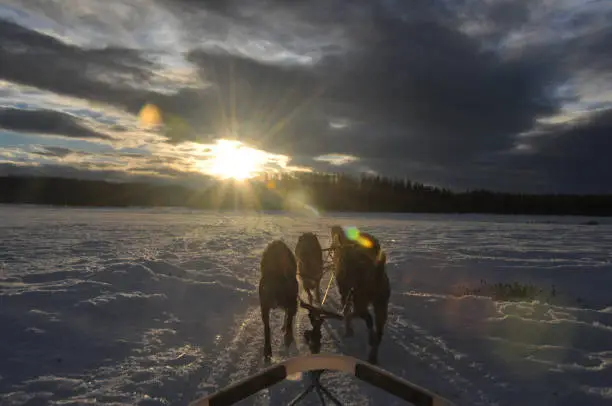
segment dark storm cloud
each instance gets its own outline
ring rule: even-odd
[[[234,108],[237,119],[250,141],[273,152],[312,154],[331,152],[355,154],[366,158],[387,157],[406,157],[444,161],[467,160],[479,153],[507,148],[514,133],[527,129],[535,116],[551,111],[550,103],[533,103],[536,97],[542,98],[544,74],[548,67],[533,60],[504,64],[492,56],[481,55],[476,42],[447,26],[431,21],[400,22],[381,13],[373,14],[374,40],[346,66],[330,60],[313,69],[267,64],[223,53],[212,54],[193,50],[187,58],[198,65],[203,79],[213,83],[214,88],[203,91],[185,89],[173,97],[105,83],[79,67],[84,64],[98,67],[101,74],[147,80],[148,65],[133,51],[116,49],[83,51],[9,23],[4,23],[2,28],[14,44],[2,48],[15,63],[1,66],[0,71],[4,78],[67,94],[109,102],[136,112],[147,100],[156,103],[171,120],[171,140],[177,142],[187,139],[202,139],[202,133],[228,128],[228,121],[224,119]],[[367,124],[355,124],[340,138],[327,122],[335,112]],[[41,63],[40,56],[54,59],[57,63]],[[28,53],[14,52],[24,46]]]
[[[22,165],[17,165],[9,163],[0,163],[0,176],[36,176],[59,177],[74,178],[92,180],[125,180],[126,174],[119,171],[110,171],[100,170],[82,169],[66,165],[57,165],[51,164],[42,166]]]
[[[92,152],[68,148],[65,147],[36,145],[30,148],[27,148],[23,151],[31,154],[54,158],[64,158],[69,156],[80,157],[90,157],[94,158],[98,157],[115,158],[126,158],[145,159],[149,162],[166,163],[176,162],[177,160],[172,157],[165,158],[157,157],[150,157],[150,155],[129,152],[129,153],[119,151],[107,152]]]
[[[336,65],[332,59],[313,69],[267,64],[221,52],[213,54],[195,50],[187,58],[198,65],[203,79],[213,84],[213,88],[205,91],[185,90],[174,96],[160,95],[96,82],[96,77],[86,77],[77,66],[82,63],[97,64],[108,72],[146,79],[146,69],[137,67],[142,60],[128,50],[78,51],[55,40],[9,25],[4,28],[19,37],[21,46],[29,47],[27,60],[20,60],[22,83],[29,77],[30,84],[65,93],[119,104],[134,112],[146,101],[156,102],[170,119],[171,131],[169,135],[174,143],[189,139],[203,140],[202,133],[225,130],[230,125],[226,118],[233,111],[248,141],[274,152],[312,154],[332,152],[353,154],[367,158],[388,157],[443,161],[468,160],[476,154],[507,148],[514,134],[529,128],[535,116],[550,112],[553,107],[549,101],[536,103],[534,99],[543,97],[543,85],[550,67],[535,59],[503,64],[494,57],[480,54],[477,43],[459,32],[436,22],[411,21],[404,23],[377,12],[374,16],[374,41],[346,66]],[[47,72],[46,79],[34,72],[26,73],[42,47],[55,53],[54,58],[64,61],[63,72]],[[365,123],[353,125],[345,136],[329,127],[328,122],[336,112]],[[14,72],[4,78],[16,80]],[[11,69],[3,66],[0,73]]]
[[[589,71],[612,74],[612,45],[612,28],[598,30],[585,38],[577,38],[567,44],[566,51],[571,50],[568,57],[572,63],[572,67],[584,69]],[[612,12],[608,15],[612,19]]]
[[[546,176],[548,183],[558,189],[564,189],[576,193],[601,193],[601,185],[612,185],[612,161],[609,156],[612,149],[612,108],[598,113],[571,125],[557,125],[544,129],[542,134],[534,137],[526,142],[533,150],[517,160],[520,164]]]
[[[205,186],[211,179],[203,174],[182,171],[178,169],[150,165],[134,166],[129,171],[125,171],[110,163],[98,162],[94,163],[86,162],[78,164],[53,164],[39,165],[7,163],[0,162],[0,176],[32,176],[55,177],[73,178],[91,180],[130,181],[166,182],[170,179],[186,185],[201,187]]]
[[[202,77],[213,82],[223,98],[222,103],[207,109],[212,117],[221,117],[220,111],[230,111],[230,105],[234,103],[238,121],[245,123],[255,122],[263,138],[270,137],[263,145],[278,152],[313,154],[331,152],[352,154],[367,158],[387,157],[398,158],[410,157],[439,162],[466,161],[480,154],[510,148],[514,134],[530,129],[536,117],[554,112],[556,107],[554,101],[546,98],[546,85],[555,73],[553,65],[539,59],[537,55],[517,61],[504,62],[493,55],[481,53],[476,42],[455,30],[434,22],[418,22],[404,23],[380,16],[377,22],[378,41],[355,59],[350,66],[336,66],[331,62],[311,70],[301,67],[280,67],[226,55],[213,55],[198,51],[191,52],[189,59],[200,67]],[[336,114],[358,123],[343,131],[336,131],[327,124]],[[269,135],[273,127],[287,118],[281,133]],[[205,121],[210,117],[205,113],[201,118]]]
[[[160,177],[155,174],[132,174],[124,171],[113,169],[104,169],[104,165],[95,165],[97,166],[83,165],[78,167],[67,165],[60,165],[50,164],[41,166],[21,165],[17,165],[9,163],[0,163],[0,176],[34,176],[51,177],[72,178],[90,180],[125,181],[141,181],[156,182],[160,181]]]
[[[192,89],[184,89],[171,96],[144,89],[154,74],[154,66],[135,50],[114,48],[87,50],[63,43],[57,39],[28,29],[11,22],[0,20],[0,79],[38,88],[60,94],[113,105],[135,114],[148,102],[158,104],[170,119],[180,113],[180,121],[189,120],[199,114],[206,105],[215,102],[205,92]],[[74,136],[80,132],[82,136],[95,137],[95,132],[78,131],[79,125],[70,123],[71,118],[55,112],[45,112],[41,118],[44,123],[68,129],[66,136]],[[10,119],[10,128],[24,130],[34,130],[47,131],[43,124],[37,124],[35,120],[26,124],[17,119]],[[169,135],[173,137],[179,132],[174,125]],[[23,117],[34,112],[22,112]],[[98,138],[108,138],[99,133]],[[20,116],[19,111],[10,114]],[[121,130],[122,126],[117,126],[116,130]],[[193,134],[192,139],[199,139]]]
[[[64,157],[75,152],[69,148],[49,146],[42,147],[38,150],[30,152],[37,155],[49,157]]]
[[[602,117],[579,125],[550,127],[535,143],[532,155],[510,154],[519,134],[531,131],[540,118],[555,115],[566,100],[580,101],[575,93],[562,100],[554,90],[578,73],[598,79],[612,70],[611,26],[589,31],[611,10],[576,13],[576,18],[554,16],[535,25],[532,15],[533,9],[551,7],[542,2],[510,1],[447,1],[385,2],[332,0],[323,2],[288,1],[234,2],[184,0],[161,0],[157,3],[171,5],[173,10],[189,12],[199,7],[219,14],[239,32],[244,25],[267,33],[268,39],[290,44],[291,22],[299,21],[308,28],[341,31],[350,41],[331,50],[308,37],[321,59],[312,64],[255,60],[253,56],[237,55],[234,46],[222,51],[194,43],[184,57],[196,67],[204,85],[165,95],[146,89],[157,67],[136,50],[113,48],[87,51],[8,22],[0,22],[0,55],[0,78],[86,99],[107,102],[135,114],[145,102],[157,103],[163,114],[170,142],[207,141],[235,130],[244,141],[268,151],[302,157],[293,161],[310,162],[317,155],[334,153],[358,156],[360,160],[344,167],[348,170],[361,171],[365,166],[383,174],[414,176],[418,180],[453,186],[526,189],[530,180],[538,188],[547,181],[550,188],[562,188],[586,178],[594,190],[597,183],[609,192],[611,183],[602,181],[603,157],[591,149],[607,147]],[[502,43],[513,31],[525,36],[524,44],[513,48]],[[292,21],[264,20],[273,11],[280,11]],[[561,36],[554,33],[564,31],[565,25],[584,34]],[[342,128],[334,128],[330,123],[339,119],[347,124]],[[552,31],[545,41],[538,30]]]
[[[58,93],[90,100],[105,102],[134,109],[146,98],[146,92],[128,86],[146,84],[151,74],[151,63],[140,57],[137,51],[127,49],[113,48],[86,50],[64,43],[53,37],[39,33],[5,20],[0,20],[0,75],[1,79]]]
[[[93,138],[110,140],[112,138],[105,134],[100,133],[93,130],[80,123],[78,119],[67,114],[56,111],[44,110],[23,110],[15,108],[0,108],[0,128],[14,131],[44,134],[51,134],[68,137],[77,138]]]

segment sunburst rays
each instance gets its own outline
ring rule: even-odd
[[[305,93],[303,89],[308,89],[302,78],[284,87],[276,85],[265,88],[263,94],[253,94],[251,83],[247,80],[241,81],[237,80],[235,61],[231,60],[222,68],[215,66],[202,67],[202,72],[213,85],[207,89],[214,92],[213,105],[201,107],[214,111],[214,117],[207,127],[211,133],[201,134],[202,138],[214,139],[216,143],[208,146],[211,154],[207,156],[192,157],[195,167],[204,174],[211,175],[219,181],[214,189],[209,189],[210,197],[217,207],[228,205],[228,199],[233,200],[236,206],[261,209],[262,205],[257,196],[263,193],[271,194],[282,199],[284,208],[300,206],[295,193],[287,196],[266,184],[257,182],[257,177],[266,173],[291,172],[290,157],[270,154],[262,149],[283,134],[293,120],[326,91],[326,86],[322,85],[312,88]],[[163,111],[157,106],[148,103],[141,110],[138,121],[147,129],[165,127],[166,133],[172,139],[172,122],[163,118]],[[305,200],[301,205],[312,215],[319,215],[318,211]],[[198,129],[191,127],[188,132],[199,138]],[[279,160],[279,156],[285,157],[284,161]],[[219,69],[228,69],[221,73]],[[308,133],[299,135],[307,137]],[[257,184],[257,190],[253,187]]]

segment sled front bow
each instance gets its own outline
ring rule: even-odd
[[[268,368],[263,371],[210,395],[192,402],[189,406],[230,406],[250,396],[283,380],[287,377],[297,373],[324,370],[342,371],[351,374],[368,383],[396,396],[416,406],[453,406],[453,403],[414,384],[393,375],[383,369],[349,356],[316,354],[295,357]]]

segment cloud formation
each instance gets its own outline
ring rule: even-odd
[[[612,5],[606,2],[497,0],[456,2],[421,0],[415,2],[322,0],[304,1],[228,1],[156,0],[143,7],[143,2],[79,0],[72,8],[57,0],[35,1],[9,1],[0,10],[0,75],[0,80],[14,85],[27,86],[97,106],[97,113],[122,111],[121,130],[87,126],[66,111],[26,110],[1,97],[0,126],[8,130],[104,140],[121,149],[128,145],[145,152],[148,167],[169,170],[168,156],[175,154],[174,170],[190,173],[197,155],[192,143],[211,145],[219,138],[232,138],[273,154],[289,157],[278,170],[298,165],[334,171],[369,172],[409,178],[451,188],[486,188],[515,191],[610,192],[612,167],[604,155],[612,129],[612,27]],[[145,132],[135,127],[135,116],[146,102],[160,108],[165,125],[161,132]],[[319,157],[340,156],[354,157],[333,162]]]
[[[16,131],[56,135],[68,137],[81,138],[96,138],[106,140],[113,138],[105,134],[99,133],[89,128],[77,119],[66,114],[57,111],[39,110],[26,110],[14,108],[0,108],[0,128]]]

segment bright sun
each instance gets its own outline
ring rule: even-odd
[[[264,152],[247,147],[238,141],[224,140],[218,140],[216,145],[212,147],[213,151],[213,157],[209,160],[201,162],[202,170],[214,176],[225,179],[245,180],[254,176],[260,171],[267,160]]]

